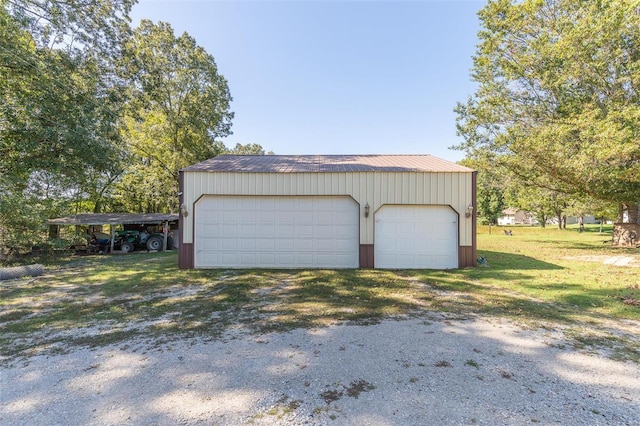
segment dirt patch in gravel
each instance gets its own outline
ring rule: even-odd
[[[580,351],[565,340],[560,329],[524,329],[509,321],[435,314],[420,317],[387,320],[374,325],[340,325],[257,335],[237,330],[218,340],[182,339],[168,343],[137,339],[95,349],[77,348],[66,354],[36,356],[0,367],[0,424],[22,425],[81,424],[90,425],[150,425],[163,424],[270,425],[281,424],[344,425],[487,424],[640,424],[640,368],[637,364],[609,359],[600,354]]]

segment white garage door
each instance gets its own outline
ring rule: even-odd
[[[195,210],[195,268],[216,268],[221,267],[244,268],[357,268],[359,264],[359,226],[358,205],[351,197],[285,196],[205,196],[197,202]]]
[[[382,207],[375,213],[374,252],[375,268],[392,269],[450,269],[458,267],[458,215],[448,206],[391,205]]]

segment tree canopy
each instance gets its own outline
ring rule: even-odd
[[[124,192],[134,203],[136,209],[146,211],[176,210],[177,206],[178,174],[180,169],[223,153],[227,149],[218,139],[230,134],[233,114],[229,109],[232,98],[225,78],[219,74],[214,58],[198,45],[192,37],[185,33],[176,37],[170,25],[162,22],[157,24],[144,19],[124,46],[123,67],[124,78],[128,83],[129,102],[125,110],[122,131],[130,153],[130,165],[121,182]]]
[[[467,151],[469,157],[490,156],[523,182],[564,194],[588,195],[593,198],[636,205],[640,200],[640,18],[637,2],[624,0],[595,1],[569,0],[491,0],[479,13],[481,25],[472,78],[478,85],[475,94],[456,108],[458,132],[465,140],[457,148]]]
[[[63,214],[91,211],[148,212],[177,211],[178,171],[183,167],[226,152],[265,154],[258,144],[239,145],[228,150],[221,139],[230,134],[233,114],[230,110],[231,96],[226,80],[219,72],[213,57],[186,33],[176,36],[169,24],[143,20],[138,28],[130,29],[128,14],[135,0],[0,0],[0,261],[3,256],[3,246],[21,250],[44,241],[44,226],[47,218]]]

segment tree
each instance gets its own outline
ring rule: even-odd
[[[124,0],[80,0],[71,2],[50,0],[0,0],[0,110],[0,227],[5,230],[5,244],[28,249],[27,241],[38,242],[43,225],[47,219],[68,209],[73,200],[95,185],[92,176],[101,177],[113,169],[113,161],[119,157],[117,113],[121,90],[114,80],[112,57],[118,54],[117,41],[127,34],[126,13],[132,2]]]
[[[217,139],[229,135],[233,113],[229,111],[231,98],[226,80],[219,73],[213,57],[200,47],[192,37],[185,33],[176,37],[170,25],[143,20],[125,45],[122,68],[130,89],[130,99],[122,125],[123,136],[127,143],[130,155],[129,166],[119,186],[120,199],[124,204],[139,211],[177,210],[178,173],[181,168],[204,160],[225,152],[226,148]]]
[[[58,177],[63,185],[83,184],[88,169],[104,170],[108,165],[112,154],[114,138],[117,133],[114,120],[106,111],[106,100],[95,99],[97,76],[87,69],[92,67],[80,58],[74,58],[61,51],[51,51],[33,48],[28,50],[28,37],[22,53],[16,53],[17,49],[1,59],[0,68],[7,70],[0,79],[1,119],[0,171],[7,176],[8,181],[25,189],[34,172],[46,172],[53,178]]]
[[[138,0],[0,0],[0,5],[16,20],[20,22],[22,27],[30,33],[39,47],[57,48],[62,50],[86,53],[90,51],[105,58],[112,57],[114,52],[118,50],[129,33],[129,15],[131,8]]]
[[[498,219],[502,214],[503,210],[507,207],[505,203],[505,193],[508,189],[508,178],[501,174],[490,159],[466,159],[459,162],[465,166],[473,169],[478,170],[477,183],[477,214],[478,218],[482,223],[491,224],[497,224]]]
[[[521,186],[513,192],[509,204],[517,206],[521,209],[528,211],[535,217],[543,228],[551,219],[555,219],[559,230],[566,227],[566,212],[570,201],[565,194],[560,193],[543,188],[532,186]]]
[[[244,144],[237,143],[235,147],[227,152],[230,154],[241,155],[265,155],[265,151],[261,145],[257,144]],[[273,155],[273,152],[269,152],[269,155]]]
[[[466,151],[471,158],[488,151],[497,156],[504,167],[523,182],[560,194],[573,194],[635,206],[640,200],[640,21],[637,2],[622,0],[584,2],[580,0],[491,0],[479,13],[482,29],[479,33],[480,42],[475,55],[472,79],[478,83],[478,89],[466,103],[456,106],[458,133],[466,140],[457,147]]]
[[[114,58],[119,55],[119,44],[129,33],[127,14],[134,1],[128,0],[0,0],[0,70],[0,95],[2,99],[0,125],[2,147],[0,169],[6,175],[24,183],[33,171],[44,171],[54,176],[59,174],[72,180],[85,180],[84,168],[96,168],[100,171],[113,160],[113,150],[118,140],[117,123],[122,89],[114,80]]]

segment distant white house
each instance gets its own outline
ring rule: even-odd
[[[506,226],[513,225],[536,225],[540,223],[530,212],[519,209],[509,208],[504,210],[503,211],[503,215],[498,218],[498,225]],[[583,224],[593,224],[597,223],[596,218],[592,215],[583,215]],[[579,218],[576,216],[566,216],[566,223],[567,225],[579,223]],[[558,224],[558,219],[554,217],[547,220],[547,224]]]
[[[595,216],[591,215],[584,215],[582,216],[583,220],[583,224],[596,224],[597,222]],[[575,224],[579,223],[579,217],[575,216],[568,216],[566,220],[567,225],[568,224]]]
[[[503,215],[498,218],[498,225],[506,226],[511,225],[529,225],[537,223],[534,217],[528,212],[524,210],[520,209],[509,208],[504,210],[503,211]]]
[[[596,218],[592,215],[583,215],[583,224],[593,224],[597,223],[597,222]],[[567,216],[566,219],[566,224],[569,225],[574,224],[578,224],[579,222],[579,217],[575,216]],[[554,217],[547,220],[548,225],[549,224],[558,224],[558,219]]]

